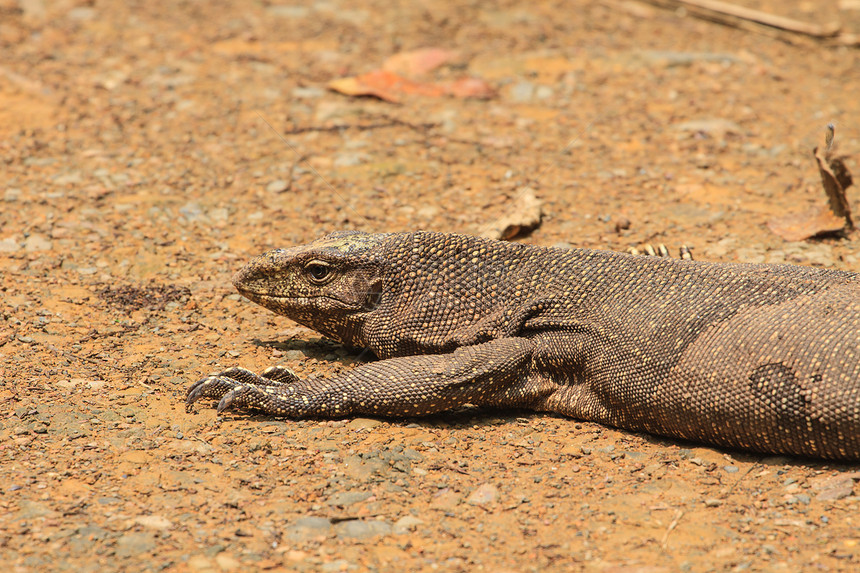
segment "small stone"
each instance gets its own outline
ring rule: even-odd
[[[190,571],[195,572],[207,572],[212,570],[213,566],[211,562],[208,558],[203,555],[196,555],[189,558],[187,562],[187,565]]]
[[[303,18],[309,15],[310,10],[307,6],[293,5],[275,5],[266,7],[266,13],[275,17],[281,17],[289,19]]]
[[[21,246],[18,241],[11,237],[0,240],[0,252],[4,252],[8,253],[13,252],[20,250]]]
[[[622,216],[617,218],[615,224],[615,229],[616,233],[620,233],[623,230],[631,229],[630,228],[632,224],[628,218]]]
[[[499,494],[498,489],[492,484],[486,483],[479,486],[469,495],[466,501],[473,505],[485,505],[497,501]]]
[[[727,62],[734,63],[744,61],[736,55],[728,53],[696,52],[684,52],[666,51],[648,50],[635,54],[639,57],[648,62],[661,64],[667,67],[684,66],[688,66],[698,62]]]
[[[737,466],[729,465],[722,467],[722,469],[727,473],[737,473],[739,470]]]
[[[718,507],[722,505],[723,504],[723,500],[713,498],[709,498],[704,501],[705,506],[708,507]]]
[[[360,491],[355,491],[353,492],[347,492],[339,493],[329,498],[327,504],[335,506],[348,506],[366,500],[372,496],[372,492]]]
[[[347,424],[347,428],[355,430],[370,429],[378,426],[382,424],[382,422],[378,420],[365,418],[354,418]]]
[[[216,564],[220,567],[222,571],[226,571],[239,569],[242,565],[240,562],[233,557],[225,553],[219,553],[215,558]]]
[[[94,20],[97,16],[97,11],[93,8],[85,6],[73,8],[67,13],[68,19],[79,21],[87,21]]]
[[[308,555],[308,553],[304,551],[296,550],[293,549],[286,551],[285,556],[287,560],[294,562],[300,562],[306,559]]]
[[[16,520],[28,520],[45,517],[54,517],[59,514],[54,511],[46,504],[40,502],[27,500],[21,500],[19,503],[19,510],[16,516]]]
[[[25,250],[29,252],[46,251],[52,249],[53,243],[48,239],[42,235],[38,234],[33,234],[25,239]]]
[[[728,133],[737,134],[742,133],[742,128],[736,123],[726,119],[717,118],[713,119],[702,119],[683,122],[674,124],[672,127],[679,131],[699,133],[703,133],[713,137],[722,138]]]
[[[368,154],[361,152],[344,152],[335,154],[333,162],[335,167],[347,167],[356,166],[366,162],[371,158]]]
[[[227,221],[229,218],[229,210],[225,208],[213,208],[208,211],[208,216],[212,221],[223,222]]]
[[[316,99],[321,97],[327,93],[323,89],[316,87],[295,87],[291,92],[292,96],[297,99]]]
[[[115,550],[115,555],[120,558],[125,557],[135,557],[140,558],[142,554],[150,553],[156,549],[156,542],[152,533],[134,532],[125,534],[117,540]]]
[[[397,520],[394,525],[393,530],[394,533],[408,533],[414,530],[419,525],[423,524],[424,521],[412,515],[407,515]]]
[[[535,94],[535,98],[539,100],[545,100],[551,98],[554,94],[554,89],[550,86],[545,85],[541,85],[536,87]]]
[[[182,454],[194,453],[206,455],[210,453],[213,449],[213,447],[205,442],[199,440],[181,439],[169,442],[164,446],[171,451]]]
[[[853,493],[853,480],[848,479],[848,480],[837,481],[831,485],[823,489],[816,495],[816,499],[820,501],[834,501],[846,498]]]
[[[179,209],[179,214],[188,221],[205,220],[205,216],[201,207],[197,202],[189,202]]]
[[[100,380],[89,380],[91,381],[87,381],[87,387],[90,389],[95,390],[99,390],[101,389],[106,385],[106,381]]]
[[[170,529],[173,525],[171,521],[162,516],[156,515],[144,515],[136,517],[131,521],[134,523],[140,525],[146,528],[162,530]]]
[[[339,559],[320,565],[319,570],[325,573],[333,573],[350,570],[351,564],[347,560],[343,559]]]
[[[60,174],[53,178],[53,183],[57,185],[75,185],[79,184],[83,182],[83,177],[79,171],[74,171],[66,173]]]
[[[386,522],[371,520],[367,521],[357,520],[350,520],[335,524],[335,531],[340,539],[351,538],[364,539],[380,535],[385,535],[391,532],[392,526]]]
[[[530,101],[534,98],[536,89],[533,83],[525,81],[521,81],[510,88],[510,99],[515,102],[522,103]]]
[[[284,180],[279,179],[270,182],[266,187],[266,191],[272,193],[281,193],[288,190],[289,186],[288,182]]]
[[[327,519],[322,517],[310,516],[300,518],[286,528],[285,533],[288,539],[295,541],[302,541],[314,538],[320,536],[326,536],[332,532],[332,523]]]

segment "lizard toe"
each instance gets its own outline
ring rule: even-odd
[[[228,394],[243,391],[241,390],[250,386],[246,384],[240,384],[234,379],[218,375],[213,375],[204,378],[192,385],[189,389],[185,404],[189,406],[201,398],[211,398],[217,400],[221,400]]]
[[[199,398],[203,397],[212,381],[218,377],[215,375],[211,375],[198,380],[189,386],[186,392],[186,404],[190,405],[197,401]]]
[[[289,368],[282,366],[272,366],[263,371],[262,375],[269,383],[274,382],[284,384],[301,382],[301,379]]]
[[[241,396],[248,388],[247,386],[237,386],[225,394],[220,400],[216,409],[218,414],[232,407],[237,398]]]

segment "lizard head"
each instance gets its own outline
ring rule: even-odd
[[[254,258],[233,276],[233,284],[242,296],[275,312],[286,316],[327,336],[356,345],[361,343],[357,336],[366,317],[380,303],[382,286],[382,255],[380,245],[387,235],[356,232],[337,232],[306,245],[270,251]]]

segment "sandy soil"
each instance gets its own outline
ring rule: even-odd
[[[860,270],[860,242],[834,239],[787,244],[765,226],[771,217],[808,209],[823,200],[811,153],[832,121],[849,166],[860,175],[860,51],[736,30],[635,2],[345,2],[117,2],[0,0],[0,404],[0,561],[15,571],[497,570],[501,571],[574,570],[617,572],[857,570],[860,565],[858,466],[752,455],[635,434],[550,415],[469,410],[415,420],[282,421],[236,412],[219,421],[207,403],[185,413],[184,388],[200,376],[235,364],[257,370],[281,362],[303,375],[337,373],[363,358],[238,297],[228,279],[246,259],[269,248],[303,243],[334,229],[475,231],[509,211],[521,188],[530,184],[544,201],[544,223],[523,242],[619,249],[651,242],[691,246],[702,260],[788,262]],[[430,74],[437,82],[467,74],[486,79],[499,93],[493,100],[408,97],[399,105],[325,91],[328,80],[371,70],[398,51],[430,46],[460,50],[460,62]],[[821,24],[837,18],[860,33],[858,3],[773,0],[745,4]]]

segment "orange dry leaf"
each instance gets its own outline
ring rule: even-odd
[[[413,81],[386,70],[376,70],[359,76],[343,78],[331,81],[328,85],[329,89],[349,96],[373,96],[394,103],[399,103],[401,95],[421,95],[433,97],[438,97],[445,94],[442,88],[431,84],[426,84]]]
[[[459,52],[440,48],[425,48],[400,53],[390,56],[383,64],[382,69],[391,72],[407,76],[418,76],[431,71],[451,61],[456,60],[459,56]]]
[[[833,137],[833,126],[827,126],[830,130],[828,141],[828,149],[823,153],[816,147],[813,152],[828,202],[828,206],[820,206],[806,213],[792,214],[770,220],[767,224],[771,231],[788,241],[798,241],[825,234],[843,231],[853,231],[855,228],[845,190],[852,185],[852,177],[844,163],[843,158],[834,156],[829,144]]]
[[[489,99],[494,96],[495,92],[491,86],[481,79],[475,78],[464,78],[456,81],[439,84],[416,82],[389,71],[383,70],[377,70],[358,76],[343,78],[331,81],[328,85],[329,89],[349,96],[373,96],[388,102],[399,103],[402,95],[415,95],[431,97],[439,97],[446,95],[463,98]]]
[[[479,78],[470,77],[466,77],[455,81],[442,83],[442,87],[446,93],[455,97],[464,98],[485,99],[489,99],[495,96],[495,89],[485,81]]]
[[[772,219],[767,224],[768,228],[786,241],[801,241],[818,235],[837,232],[845,228],[845,219],[837,216],[827,207],[819,207],[808,212],[791,214]]]

